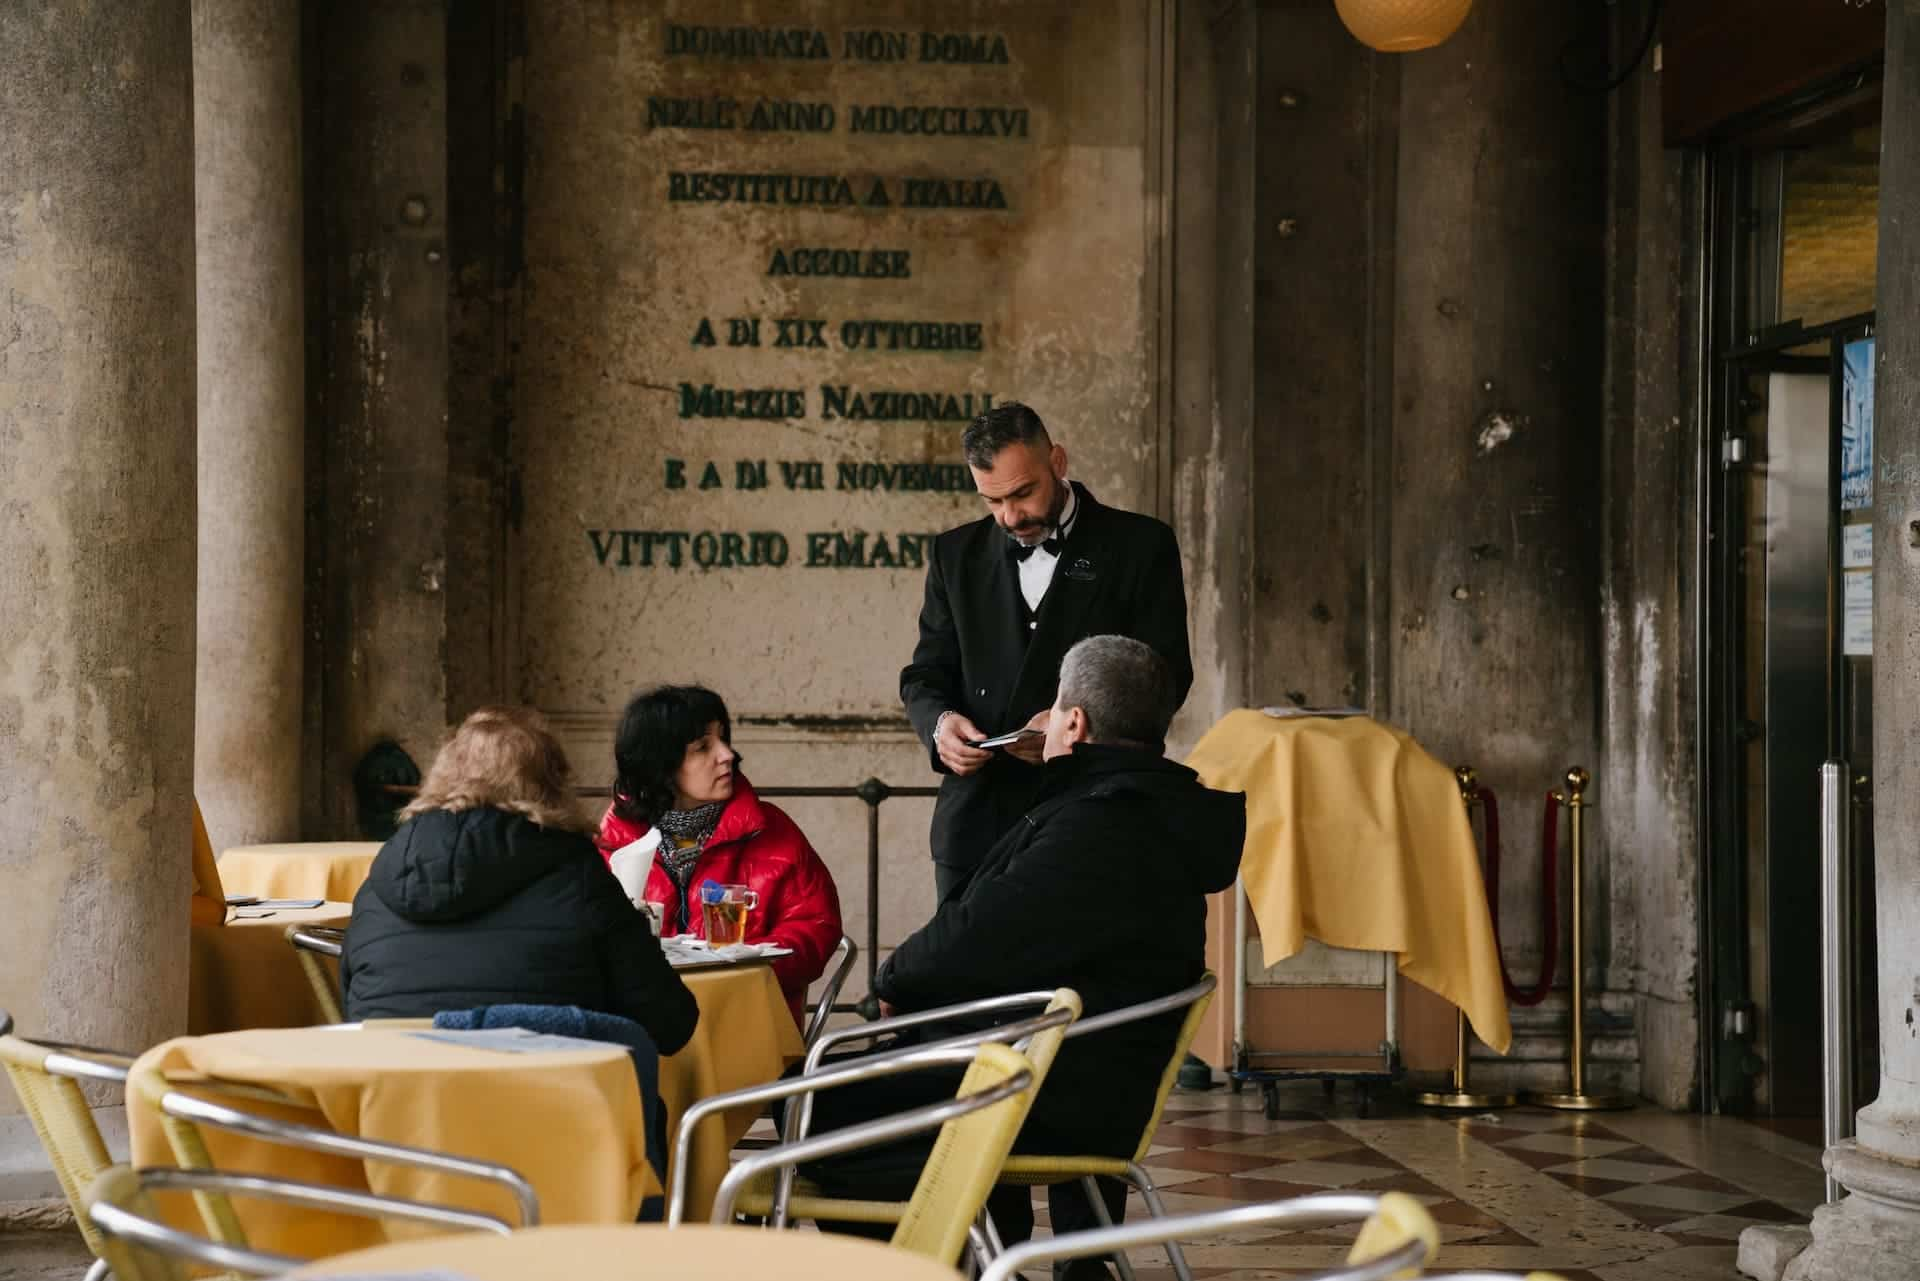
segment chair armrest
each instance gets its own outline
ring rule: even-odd
[[[425,1224],[508,1235],[514,1229],[497,1216],[435,1203],[415,1201],[334,1186],[253,1174],[219,1171],[186,1170],[173,1167],[152,1167],[137,1171],[143,1186],[166,1190],[215,1191],[282,1203],[372,1217],[402,1219]]]
[[[45,1069],[52,1073],[72,1078],[103,1081],[125,1086],[135,1056],[89,1046],[67,1043],[40,1041],[34,1043],[49,1052],[44,1062]]]
[[[285,937],[295,949],[307,951],[337,959],[343,955],[344,932],[326,927],[288,927]]]
[[[509,1233],[511,1228],[499,1218],[450,1207],[385,1197],[323,1185],[227,1172],[157,1167],[131,1172],[141,1188],[238,1195],[325,1210],[371,1217],[404,1219],[440,1227]],[[175,1229],[99,1196],[96,1190],[109,1181],[123,1181],[129,1172],[123,1166],[105,1173],[89,1194],[86,1214],[103,1233],[156,1251],[226,1271],[258,1276],[280,1276],[305,1262],[296,1257],[210,1240]]]
[[[1217,988],[1217,977],[1209,972],[1203,979],[1189,987],[1163,997],[1114,1010],[1097,1016],[1082,1019],[1069,1028],[1065,1035],[1069,1039],[1186,1008]]]
[[[808,1049],[803,1072],[809,1074],[814,1072],[827,1051],[834,1046],[851,1040],[868,1040],[897,1031],[979,1014],[988,1014],[1034,1006],[1045,1006],[1054,999],[1056,992],[1048,990],[981,999],[938,1008],[897,1015],[867,1023],[826,1031]]]
[[[919,1045],[912,1049],[969,1049],[988,1042],[1001,1042],[1019,1050],[1035,1035],[1050,1028],[1072,1022],[1074,1015],[1070,1009],[1058,1009],[1018,1021],[990,1026]],[[791,1142],[806,1138],[811,1120],[812,1091],[804,1087],[805,1082],[822,1078],[822,1072],[811,1062],[800,1076],[802,1103],[797,1112],[797,1120],[792,1113],[783,1140]],[[872,1061],[891,1056],[873,1056],[860,1061]],[[1046,993],[1046,1001],[1052,1001],[1056,993]],[[1024,996],[1019,999],[1022,1004],[1030,1003]],[[1002,1001],[1015,998],[995,998]]]
[[[824,1034],[832,1011],[859,952],[858,945],[844,933],[836,947],[833,963],[813,1016],[804,1032],[803,1041],[809,1047]]]
[[[508,1166],[400,1144],[349,1135],[300,1124],[268,1118],[170,1089],[159,1098],[159,1108],[163,1115],[294,1147],[363,1160],[374,1160],[493,1182],[507,1188],[518,1204],[523,1228],[539,1224],[539,1197],[525,1177]]]
[[[757,1152],[734,1163],[720,1185],[709,1222],[723,1226],[731,1221],[734,1203],[743,1187],[764,1171],[791,1167],[801,1162],[868,1147],[940,1127],[947,1122],[1017,1096],[1033,1084],[1033,1069],[1025,1066],[995,1084],[972,1093]],[[972,1062],[972,1053],[943,1049],[942,1054],[958,1054],[961,1062]],[[784,1203],[775,1208],[784,1214]]]
[[[998,1256],[981,1276],[980,1281],[1008,1281],[1023,1270],[1057,1259],[1078,1258],[1254,1227],[1309,1227],[1363,1218],[1378,1213],[1385,1199],[1381,1194],[1323,1193],[1220,1211],[1166,1218],[1154,1218],[1014,1245]],[[1431,1243],[1415,1234],[1368,1260],[1316,1275],[1316,1281],[1384,1281],[1410,1269],[1417,1271],[1432,1257]]]

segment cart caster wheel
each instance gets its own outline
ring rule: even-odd
[[[1371,1103],[1371,1091],[1363,1085],[1358,1088],[1358,1096],[1357,1111],[1359,1119],[1366,1119],[1370,1117]]]
[[[1243,1093],[1244,1087],[1244,1081],[1237,1076],[1229,1077],[1229,1085],[1232,1094],[1237,1095]]]
[[[1265,1118],[1270,1121],[1279,1119],[1279,1099],[1277,1086],[1270,1084],[1264,1089],[1263,1108]]]

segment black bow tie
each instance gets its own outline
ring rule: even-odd
[[[1051,555],[1058,556],[1064,544],[1063,539],[1056,535],[1048,538],[1039,544],[1027,545],[1009,539],[1008,555],[1016,561],[1023,563],[1037,550],[1043,548]]]

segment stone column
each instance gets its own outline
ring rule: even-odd
[[[137,1048],[184,1030],[186,1020],[195,654],[195,311],[191,22],[188,0],[47,0],[0,7],[0,536],[0,874],[7,906],[0,936],[0,1000],[25,1032]]]
[[[1920,694],[1920,466],[1920,291],[1920,134],[1905,126],[1920,107],[1920,0],[1889,0],[1879,220],[1875,433],[1875,770],[1875,859],[1881,1070],[1878,1097],[1858,1114],[1857,1138],[1827,1149],[1825,1167],[1847,1190],[1843,1201],[1815,1211],[1812,1246],[1789,1265],[1785,1275],[1798,1281],[1872,1281],[1920,1276],[1920,746],[1909,718]]]
[[[199,553],[198,652],[194,784],[215,849],[257,841],[298,839],[300,818],[304,549],[304,352],[301,158],[300,11],[296,0],[193,0],[195,160],[198,259]]]

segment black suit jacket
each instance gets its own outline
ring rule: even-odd
[[[1101,505],[1076,482],[1079,509],[1058,565],[1031,627],[1007,537],[990,516],[947,532],[936,538],[927,573],[918,644],[901,677],[901,695],[911,722],[943,779],[930,831],[933,860],[960,868],[973,867],[1039,794],[1041,770],[997,751],[985,768],[965,778],[948,774],[934,747],[933,734],[941,712],[954,709],[990,736],[1019,727],[1054,700],[1061,661],[1067,649],[1087,636],[1119,633],[1148,643],[1171,665],[1180,702],[1192,681],[1183,575],[1174,531],[1158,519]]]

